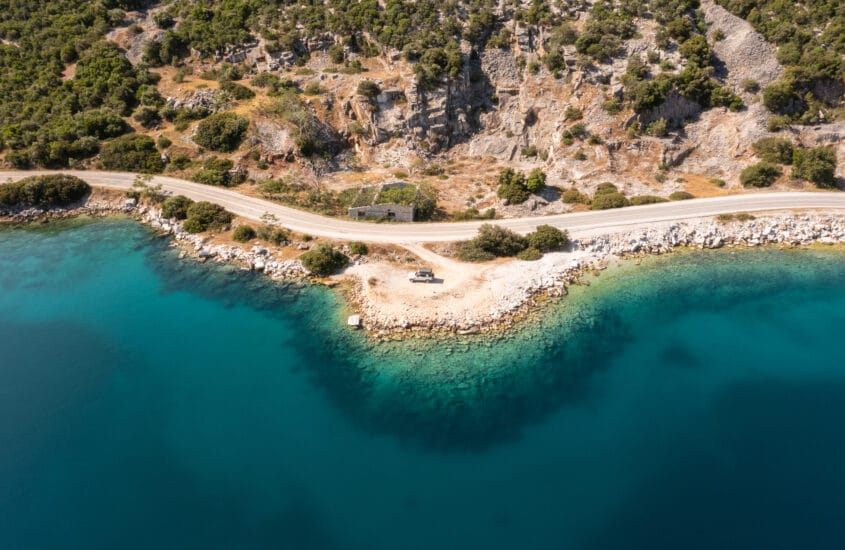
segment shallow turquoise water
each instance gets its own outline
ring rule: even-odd
[[[319,289],[283,288],[238,270],[178,261],[166,244],[132,221],[113,220],[40,229],[0,231],[0,548],[714,548],[840,548],[845,542],[845,357],[841,335],[845,320],[845,256],[836,253],[775,251],[685,253],[611,271],[577,289],[537,327],[495,344],[479,339],[374,346],[342,329],[342,317],[332,293]]]

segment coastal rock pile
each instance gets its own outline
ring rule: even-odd
[[[176,242],[191,248],[198,259],[205,261],[211,259],[220,262],[227,262],[236,263],[247,269],[262,272],[274,279],[300,279],[306,277],[308,273],[299,260],[287,260],[275,257],[269,249],[256,245],[248,250],[236,245],[216,244],[209,243],[207,237],[186,232],[178,221],[164,218],[158,210],[148,209],[145,213],[143,220],[151,226],[173,236]]]
[[[722,221],[706,220],[687,223],[677,223],[658,228],[653,228],[574,241],[575,250],[582,250],[598,256],[623,256],[633,254],[657,254],[670,251],[676,247],[719,248],[727,245],[742,246],[757,246],[765,244],[782,244],[795,246],[817,242],[825,244],[845,243],[845,218],[831,215],[803,215],[791,216],[785,215],[740,221],[735,218]]]

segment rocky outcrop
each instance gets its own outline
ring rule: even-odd
[[[272,159],[292,159],[295,153],[296,149],[295,141],[288,130],[284,125],[271,121],[265,120],[256,120],[253,124],[254,131],[250,139],[250,146],[261,146],[267,155]]]
[[[718,61],[716,65],[717,75],[724,79],[738,92],[742,81],[747,79],[755,80],[762,88],[781,77],[784,68],[777,62],[776,49],[746,21],[732,14],[711,0],[703,0],[701,6],[705,21],[711,30],[710,35],[718,28],[724,33],[724,38],[718,41],[710,40],[713,52]]]
[[[161,42],[165,35],[165,31],[159,30],[153,30],[135,35],[129,34],[125,54],[128,60],[135,66],[143,61],[143,55],[148,44],[156,42]]]
[[[168,106],[178,109],[186,109],[190,110],[197,109],[204,109],[210,112],[214,112],[225,109],[227,105],[226,101],[222,98],[220,93],[216,90],[206,88],[206,89],[191,90],[179,88],[177,96],[166,97],[166,101]]]

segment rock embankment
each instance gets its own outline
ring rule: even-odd
[[[0,209],[0,221],[7,223],[20,224],[69,218],[79,216],[85,216],[100,217],[117,214],[130,214],[136,210],[137,204],[136,200],[109,194],[93,194],[79,204],[69,207],[37,207]]]
[[[724,221],[710,220],[671,224],[663,227],[604,236],[575,242],[576,248],[600,256],[623,256],[633,254],[657,254],[667,252],[677,247],[718,248],[725,246],[757,246],[767,244],[782,244],[796,246],[813,243],[832,244],[845,243],[845,217],[829,215],[787,215],[766,217],[745,221],[730,218]]]

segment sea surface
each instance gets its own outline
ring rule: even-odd
[[[343,328],[344,307],[330,290],[279,285],[239,269],[179,260],[167,242],[131,220],[112,219],[0,230],[0,549],[231,548],[316,549],[844,548],[845,532],[845,253],[776,250],[685,252],[610,269],[548,310],[540,323],[496,342],[482,338],[376,344]]]

